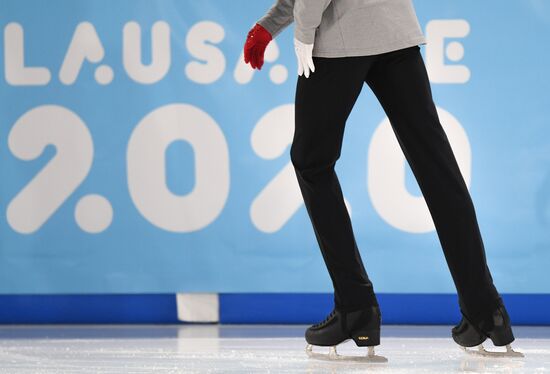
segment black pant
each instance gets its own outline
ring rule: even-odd
[[[345,206],[341,189],[334,167],[340,155],[345,123],[365,82],[373,91],[388,117],[403,152],[413,172],[429,208],[448,266],[457,289],[461,311],[474,320],[492,310],[500,299],[487,266],[484,248],[471,198],[445,133],[440,123],[432,97],[430,85],[419,46],[407,48],[373,56],[330,58],[314,57],[316,71],[308,78],[298,77],[295,101],[295,131],[290,154],[308,214],[334,287],[335,307],[346,312],[372,305],[378,305],[372,284],[367,275],[356,244],[349,215]]]

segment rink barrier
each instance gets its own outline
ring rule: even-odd
[[[130,324],[149,323],[162,324],[185,323],[258,324],[308,324],[324,319],[333,307],[332,294],[316,293],[231,293],[211,294],[188,293],[184,294],[103,294],[77,295],[0,295],[0,324],[94,324],[111,323]],[[460,319],[456,294],[377,294],[382,312],[383,324],[454,324]],[[503,298],[506,304],[513,323],[517,325],[550,325],[550,294],[504,294]]]

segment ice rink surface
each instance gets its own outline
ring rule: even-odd
[[[228,373],[355,373],[364,372],[387,373],[533,373],[550,372],[550,327],[515,327],[516,340],[512,346],[525,354],[525,358],[489,358],[467,355],[456,346],[450,337],[450,326],[383,326],[381,344],[375,351],[389,360],[386,364],[371,364],[347,362],[327,362],[310,358],[305,354],[304,325],[232,325],[196,324],[185,325],[0,325],[0,373]],[[351,340],[339,346],[339,354],[366,354],[366,348],[358,348]],[[317,352],[322,351],[321,347],[315,347]],[[489,349],[493,344],[485,344]]]

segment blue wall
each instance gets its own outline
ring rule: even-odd
[[[289,163],[296,70],[291,25],[270,44],[262,71],[252,71],[242,62],[242,48],[248,28],[265,13],[273,1],[118,0],[71,1],[3,0],[0,27],[4,35],[0,52],[0,213],[0,286],[5,320],[42,321],[38,314],[15,313],[28,302],[30,312],[43,302],[53,302],[51,319],[61,310],[69,310],[59,318],[86,320],[77,306],[111,301],[123,309],[160,300],[165,307],[129,317],[126,313],[108,317],[118,321],[171,320],[171,295],[180,292],[213,292],[222,294],[222,321],[240,321],[231,301],[253,293],[268,305],[298,294],[327,294],[333,291]],[[495,285],[515,305],[538,303],[534,311],[517,312],[518,321],[547,323],[538,310],[550,315],[547,298],[550,293],[550,139],[549,118],[550,50],[541,46],[550,45],[550,5],[542,1],[416,0],[416,11],[429,43],[421,48],[429,70],[435,100],[473,198]],[[337,167],[354,226],[357,242],[376,291],[384,296],[390,322],[446,322],[458,312],[448,299],[455,290],[427,209],[408,165],[397,189],[407,203],[396,210],[376,188],[397,183],[389,177],[367,178],[374,169],[400,170],[400,165],[383,163],[395,149],[395,140],[382,136],[387,125],[382,109],[366,86],[347,124],[342,155]],[[396,305],[419,293],[435,310],[424,319],[397,313]],[[313,315],[306,304],[319,299],[307,297],[298,314],[303,321]],[[247,314],[249,322],[261,317]]]

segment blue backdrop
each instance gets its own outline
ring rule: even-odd
[[[268,10],[271,1],[120,0],[68,1],[0,0],[0,24],[4,35],[0,52],[0,211],[0,294],[228,292],[331,292],[331,284],[297,188],[289,161],[296,69],[291,26],[270,45],[262,71],[253,71],[242,62],[242,48],[248,28]],[[471,190],[495,283],[502,293],[550,293],[550,125],[548,117],[550,78],[550,4],[542,0],[517,1],[423,0],[414,4],[429,43],[421,48],[429,69],[435,101]],[[377,292],[389,293],[451,293],[455,291],[436,234],[413,177],[388,133],[384,113],[366,85],[348,122],[338,172],[351,215],[358,245]]]

